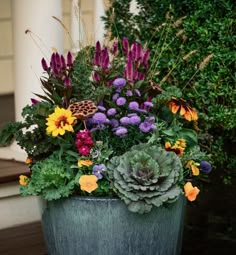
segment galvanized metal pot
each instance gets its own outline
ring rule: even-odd
[[[181,195],[177,202],[169,205],[168,207],[154,208],[150,213],[141,215],[130,212],[122,201],[116,198],[75,197],[57,201],[48,202],[42,216],[43,229],[46,243],[49,255],[179,255],[181,251],[184,212],[185,204],[185,198]]]

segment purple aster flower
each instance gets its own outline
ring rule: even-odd
[[[126,96],[131,97],[129,96],[133,96],[133,92],[130,90],[129,89],[126,93]]]
[[[115,131],[115,133],[117,136],[124,137],[128,132],[128,130],[124,127],[118,127]]]
[[[135,116],[130,117],[130,124],[133,125],[137,125],[141,122],[141,118],[137,115],[133,115]]]
[[[112,116],[116,114],[117,112],[115,108],[110,108],[109,110],[108,108],[107,114],[108,116]]]
[[[135,101],[133,101],[129,103],[129,109],[132,110],[138,110],[139,108],[139,104]]]
[[[109,122],[109,121],[104,113],[98,113],[100,112],[96,113],[95,113],[92,118],[93,122],[93,123],[98,124],[104,124]]]
[[[119,97],[119,93],[115,93],[112,97],[112,100],[115,102]]]
[[[146,133],[154,130],[155,128],[156,130],[156,126],[152,123],[154,123],[155,119],[154,117],[148,117],[139,125],[139,129],[143,132]]]
[[[147,107],[153,107],[153,103],[148,101],[146,101],[145,103],[144,101],[144,106]]]
[[[125,104],[126,103],[126,99],[124,97],[120,97],[116,100],[116,104],[119,106],[121,106]]]
[[[102,111],[103,112],[107,111],[106,110],[106,108],[102,106],[97,106],[98,110]]]
[[[200,164],[200,170],[205,173],[207,174],[211,172],[212,168],[211,164],[209,162],[205,161],[201,161]]]
[[[92,173],[98,178],[96,179],[102,179],[103,177],[102,173],[106,170],[106,168],[104,164],[98,164],[93,166],[93,169]]]
[[[119,125],[119,121],[115,119],[111,119],[110,121],[110,125],[111,124],[113,128],[117,128]]]
[[[126,117],[122,117],[120,120],[120,123],[124,125],[129,125],[130,123],[130,118]]]
[[[126,84],[126,80],[123,78],[117,78],[113,81],[113,85],[117,88],[121,88],[125,86]]]
[[[137,89],[135,89],[135,91],[136,95],[140,97],[141,95],[140,91]]]

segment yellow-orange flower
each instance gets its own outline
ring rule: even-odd
[[[80,167],[84,166],[87,166],[88,167],[92,165],[94,163],[90,160],[79,160],[78,163],[78,167],[82,168]]]
[[[90,193],[98,188],[97,181],[97,177],[94,175],[82,175],[79,180],[80,188],[80,189],[85,191],[89,193]]]
[[[65,131],[73,132],[74,131],[72,126],[74,122],[76,119],[76,117],[73,117],[71,111],[63,108],[56,107],[54,113],[50,114],[48,118],[46,119],[47,121],[46,125],[49,126],[45,129],[48,134],[52,133],[52,136],[55,137],[59,135],[64,135],[65,133]]]
[[[29,178],[28,177],[24,175],[20,175],[19,178],[19,184],[23,186],[26,186],[28,184]]]
[[[200,171],[199,170],[198,166],[199,164],[192,160],[189,160],[186,165],[187,168],[191,169],[192,173],[194,176],[198,176]]]
[[[32,158],[27,158],[25,162],[27,165],[31,164],[32,162]]]
[[[200,191],[197,187],[193,187],[191,182],[187,182],[184,186],[184,189],[185,195],[190,202],[191,200],[191,202],[195,200]]]
[[[172,113],[176,114],[179,110],[179,113],[182,117],[183,115],[185,119],[189,121],[196,121],[198,118],[197,112],[191,107],[187,104],[185,100],[181,99],[177,99],[173,97],[172,97],[169,103],[169,108],[171,109]]]
[[[186,141],[183,139],[178,139],[173,146],[172,146],[170,142],[165,142],[165,150],[167,151],[171,151],[175,152],[177,156],[182,156],[186,146]]]

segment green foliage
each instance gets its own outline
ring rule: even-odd
[[[167,152],[158,146],[151,146],[148,144],[140,144],[133,147],[127,152],[121,156],[112,158],[108,164],[108,173],[114,186],[114,188],[119,197],[127,204],[129,210],[133,212],[144,213],[149,212],[153,206],[159,207],[164,203],[170,203],[175,201],[182,192],[178,182],[182,181],[182,165],[177,155],[172,152]]]
[[[216,168],[229,167],[228,171],[222,175],[227,179],[228,174],[236,176],[235,151],[229,150],[230,147],[235,147],[236,111],[236,85],[235,68],[236,50],[235,45],[236,35],[235,31],[236,23],[236,6],[233,0],[220,1],[188,0],[154,0],[137,0],[139,11],[137,16],[129,12],[129,1],[122,0],[113,1],[104,18],[107,27],[111,32],[111,38],[125,36],[131,39],[137,39],[152,49],[152,56],[154,60],[149,71],[149,75],[164,91],[161,96],[165,100],[166,93],[176,87],[182,92],[182,96],[200,112],[199,119],[200,136],[210,139],[200,141],[203,149],[211,153]]]
[[[3,127],[0,133],[0,145],[3,146],[7,146],[11,144],[13,142],[15,133],[21,128],[22,128],[22,123],[18,122],[9,122]]]
[[[30,195],[41,195],[47,200],[53,200],[58,199],[64,197],[68,197],[72,193],[75,183],[75,176],[73,172],[64,161],[61,161],[57,158],[52,156],[44,160],[40,161],[32,167],[32,172],[30,180],[27,186],[21,186],[21,193],[23,196]]]

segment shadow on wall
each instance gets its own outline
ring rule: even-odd
[[[14,94],[7,94],[5,95],[0,95],[0,130],[3,126],[3,125],[10,121],[14,121],[15,119],[15,113],[14,98]]]

